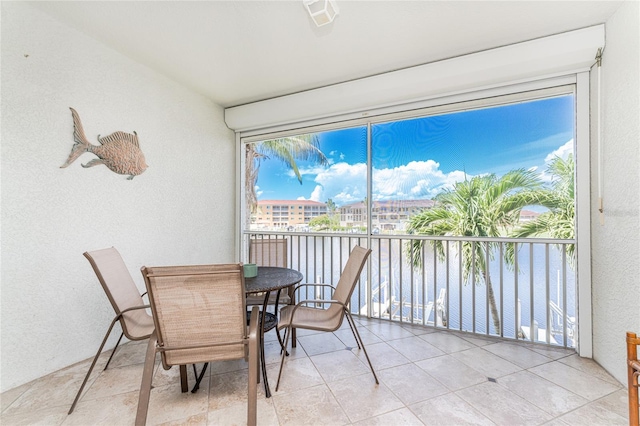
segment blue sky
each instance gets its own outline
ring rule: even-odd
[[[549,179],[544,173],[547,163],[556,155],[564,157],[573,151],[574,125],[574,97],[570,95],[540,100],[373,125],[372,134],[373,200],[431,198],[442,190],[467,177],[490,173],[501,175],[515,168],[536,169],[544,179]],[[262,160],[257,185],[258,199],[307,199],[324,202],[330,199],[339,205],[363,200],[366,195],[366,126],[319,133],[320,148],[330,160],[328,167],[299,161],[298,165],[303,177],[302,185],[284,164],[274,159]]]

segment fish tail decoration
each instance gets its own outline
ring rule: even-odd
[[[74,126],[74,145],[68,158],[61,168],[65,168],[75,161],[79,156],[86,152],[90,152],[92,147],[85,135],[80,118],[77,112],[72,108],[70,108],[72,114]]]

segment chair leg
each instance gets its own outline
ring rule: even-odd
[[[629,421],[631,426],[636,426],[640,425],[639,413],[640,407],[638,396],[638,389],[640,386],[640,372],[634,372],[631,386],[629,389],[629,396],[630,404],[629,402],[630,414]]]
[[[261,361],[263,346],[263,342],[260,339],[259,343],[258,348],[258,353],[256,361],[256,367],[259,371],[261,366]],[[260,383],[261,381],[260,374],[258,374],[256,379],[256,383]],[[258,332],[258,337],[256,338],[261,339],[261,337]]]
[[[352,323],[353,319],[349,317],[351,316],[347,316],[347,322],[349,325],[355,340],[359,350],[360,349],[361,349],[360,343],[356,335],[355,328],[355,323]]]
[[[290,303],[291,307],[296,305],[295,292],[293,291],[295,287],[295,285],[289,287],[288,292],[290,296]],[[296,348],[297,346],[296,329],[292,327],[291,332],[291,340],[292,348]]]
[[[379,384],[379,381],[373,367],[369,357],[365,348],[364,342],[362,340],[356,327],[350,312],[346,308],[345,311],[348,320],[352,325],[352,329],[355,333],[356,339],[359,343],[364,353],[373,375],[375,380],[376,384]]]
[[[283,351],[282,354],[281,359],[281,363],[278,376],[276,387],[276,393],[278,390],[281,377],[285,360],[286,358],[286,351]],[[291,332],[291,328],[289,325],[285,331],[285,332],[284,338],[285,342],[284,346],[286,350],[286,346],[287,347]]]
[[[279,312],[278,307],[282,288],[277,291],[274,307],[274,314],[277,318]],[[287,349],[283,347],[283,341],[278,327],[275,329],[277,337],[281,347],[281,350],[285,350]],[[264,308],[265,310],[267,306],[266,304],[267,297],[265,300],[264,304]]]
[[[149,341],[146,353],[142,379],[139,394],[139,398],[135,422],[135,426],[144,426],[146,422],[151,389],[153,372],[155,364],[156,346],[157,339],[155,330],[149,340]]]
[[[68,413],[69,415],[73,412],[83,390],[99,357],[106,342],[116,322],[117,322],[120,317],[116,316],[111,323],[105,336],[96,354],[90,367],[76,396]],[[114,350],[115,353],[115,347]]]
[[[188,392],[188,383],[187,370],[187,366],[185,365],[179,365],[180,376],[181,386],[181,392],[184,393]]]
[[[283,341],[279,330],[276,326],[276,332],[277,338],[279,342],[281,347],[281,352],[283,349]]]
[[[107,369],[112,359],[115,354],[118,347],[124,335],[124,332],[122,332],[111,354],[103,370],[103,371]]]
[[[208,362],[203,365],[200,375],[199,373],[198,375],[195,364],[193,364],[194,375],[196,376],[196,382],[191,392],[192,393],[196,393],[199,388],[199,386],[203,378],[205,373],[208,366]]]
[[[635,426],[640,425],[639,412],[639,397],[638,393],[639,385],[639,377],[640,369],[638,365],[637,350],[637,346],[640,345],[640,340],[635,333],[628,332],[626,333],[627,355],[628,389],[629,426]]]
[[[248,385],[248,415],[247,422],[248,426],[255,426],[257,423],[257,384],[259,380],[259,370],[258,365],[259,359],[258,355],[259,347],[257,339],[249,339],[249,359],[248,366],[249,370]]]

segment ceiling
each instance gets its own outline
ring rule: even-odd
[[[340,12],[333,23],[317,28],[308,16],[301,0],[290,1],[50,1],[29,3],[64,23],[94,38],[138,62],[158,71],[204,95],[223,107],[234,106],[342,82],[606,22],[622,1],[337,1]]]

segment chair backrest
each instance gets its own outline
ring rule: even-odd
[[[114,310],[118,314],[127,309],[144,305],[141,295],[122,258],[118,251],[114,247],[87,252],[83,255],[88,259]],[[149,330],[149,314],[143,309],[138,309],[123,314],[120,320],[122,329],[126,337],[131,340],[139,340],[146,337],[154,330]]]
[[[348,304],[367,259],[371,252],[371,250],[356,245],[352,250],[338,282],[332,298],[345,304]],[[342,317],[342,309],[339,305],[333,304],[327,309],[334,315],[339,318],[341,323]]]
[[[163,348],[162,359],[165,368],[175,365],[242,358],[246,356],[244,340],[247,336],[244,278],[242,264],[220,264],[214,265],[171,266],[165,267],[143,267],[142,272],[147,288],[158,339],[158,345]],[[200,346],[195,349],[174,349],[187,346]]]
[[[249,263],[254,263],[260,266],[283,267],[287,267],[287,239],[282,238],[276,239],[254,239],[256,238],[250,240],[249,253]]]

